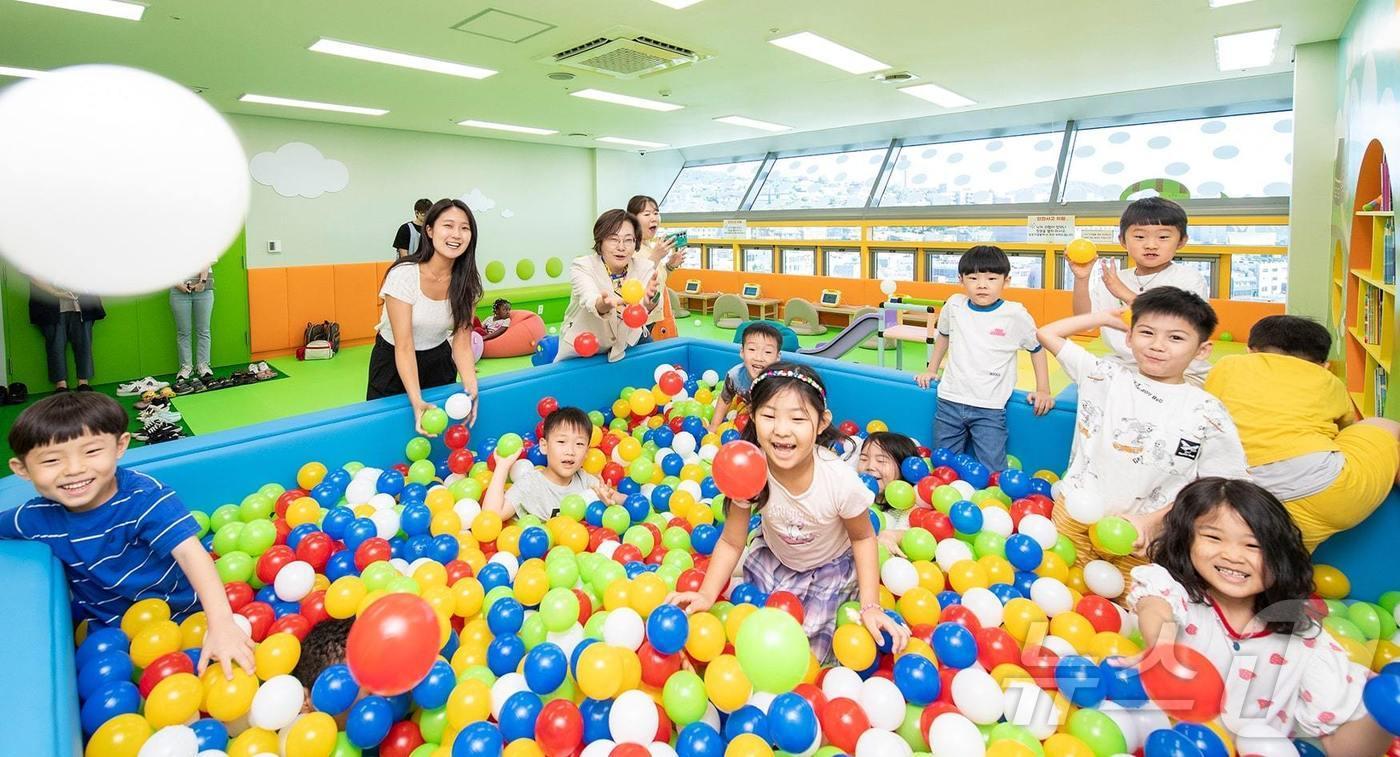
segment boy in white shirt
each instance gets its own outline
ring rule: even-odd
[[[927,388],[938,375],[944,356],[951,352],[948,366],[938,384],[934,434],[936,446],[958,453],[969,452],[992,472],[1005,469],[1007,440],[1005,408],[1016,383],[1017,352],[1023,349],[1031,352],[1037,390],[1026,397],[1037,415],[1044,415],[1055,404],[1049,390],[1048,363],[1036,339],[1036,326],[1023,305],[1000,298],[1011,269],[1009,257],[997,246],[981,245],[969,249],[959,259],[959,279],[966,293],[951,295],[938,317],[936,342],[927,371],[915,377],[920,388]]]
[[[1157,197],[1136,200],[1126,208],[1120,219],[1120,240],[1136,268],[1120,270],[1116,262],[1105,258],[1099,264],[1101,275],[1093,278],[1094,263],[1069,264],[1074,277],[1072,300],[1073,314],[1082,315],[1093,311],[1112,310],[1132,305],[1137,296],[1153,288],[1169,286],[1190,292],[1205,300],[1210,296],[1206,282],[1199,272],[1190,266],[1174,264],[1173,259],[1187,241],[1188,216],[1177,203]],[[1107,357],[1129,368],[1133,368],[1133,355],[1122,333],[1111,328],[1102,328],[1099,333],[1110,352]],[[1185,375],[1188,382],[1200,387],[1211,365],[1202,358],[1192,362]]]
[[[516,479],[509,490],[504,488],[511,469],[524,450],[503,458],[497,458],[495,470],[482,500],[482,510],[498,513],[504,522],[524,512],[546,521],[558,513],[561,501],[570,494],[593,495],[606,504],[621,504],[625,499],[582,468],[590,443],[593,426],[584,410],[574,407],[561,407],[549,414],[544,420],[539,442],[544,450],[547,463],[543,468],[531,467]]]
[[[1134,298],[1131,329],[1123,322],[1121,310],[1099,311],[1063,319],[1039,329],[1039,341],[1057,357],[1066,373],[1078,383],[1078,409],[1070,463],[1058,489],[1053,515],[1055,526],[1076,546],[1078,566],[1094,559],[1105,559],[1123,571],[1126,585],[1130,568],[1145,564],[1144,547],[1152,541],[1179,490],[1195,479],[1208,476],[1248,478],[1244,451],[1235,426],[1224,406],[1215,397],[1186,381],[1185,374],[1192,361],[1207,358],[1217,317],[1207,302],[1193,293],[1172,287],[1157,287]],[[1122,516],[1136,527],[1138,536],[1129,555],[1117,556],[1102,552],[1089,540],[1089,530],[1102,516]],[[1126,367],[1110,357],[1097,358],[1069,339],[1070,335],[1096,327],[1124,334],[1136,367]]]

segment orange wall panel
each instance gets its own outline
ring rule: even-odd
[[[281,268],[248,269],[249,322],[250,326],[250,350],[255,353],[288,348],[287,306],[288,302],[287,269]]]
[[[360,339],[372,337],[379,318],[377,292],[379,287],[376,275],[377,264],[371,263],[345,264],[334,266],[335,320],[340,324],[342,339]]]
[[[304,335],[306,324],[336,319],[335,277],[333,265],[291,267],[286,269],[287,285],[287,340],[292,347],[301,346]]]

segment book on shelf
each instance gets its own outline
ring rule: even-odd
[[[1386,218],[1382,238],[1383,281],[1387,284],[1394,284],[1396,279],[1396,259],[1394,218]]]
[[[1380,344],[1380,327],[1383,304],[1382,291],[1371,286],[1363,287],[1364,293],[1362,308],[1361,336],[1367,344]]]
[[[1379,417],[1384,415],[1388,390],[1388,378],[1389,374],[1378,364],[1374,369],[1374,398],[1373,415]]]

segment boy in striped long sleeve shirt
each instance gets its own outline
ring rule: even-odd
[[[0,514],[0,539],[23,539],[45,543],[65,567],[77,619],[86,618],[98,626],[116,626],[133,602],[151,597],[167,602],[176,621],[203,609],[209,623],[198,668],[201,674],[210,659],[219,661],[229,677],[235,660],[251,674],[253,670],[252,641],[236,624],[214,563],[197,538],[198,526],[176,493],[148,475],[116,465],[129,443],[126,412],[112,399],[99,393],[55,393],[23,411],[7,438],[15,456],[8,462],[13,473],[31,482],[40,496]]]

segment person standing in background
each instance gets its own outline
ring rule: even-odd
[[[169,297],[176,327],[179,367],[177,382],[187,381],[195,375],[201,383],[214,375],[210,366],[210,323],[214,297],[212,272],[209,268],[171,288]],[[192,351],[192,336],[196,339]]]
[[[95,373],[92,350],[93,323],[106,317],[100,298],[94,295],[82,295],[32,278],[30,290],[29,313],[30,322],[40,328],[45,340],[49,378],[57,391],[68,391],[66,348],[72,345],[78,380],[77,391],[91,391],[90,381]]]
[[[396,233],[393,245],[396,252],[396,260],[418,251],[426,215],[433,202],[424,197],[414,202],[414,220],[401,225]]]
[[[660,305],[651,315],[639,344],[645,344],[657,339],[671,338],[678,334],[666,287],[666,274],[679,268],[684,257],[684,250],[677,250],[672,236],[660,237],[656,236],[660,226],[659,205],[653,197],[638,194],[629,200],[626,210],[638,218],[641,226],[641,237],[638,255],[651,261],[655,267],[658,289],[662,296]]]

